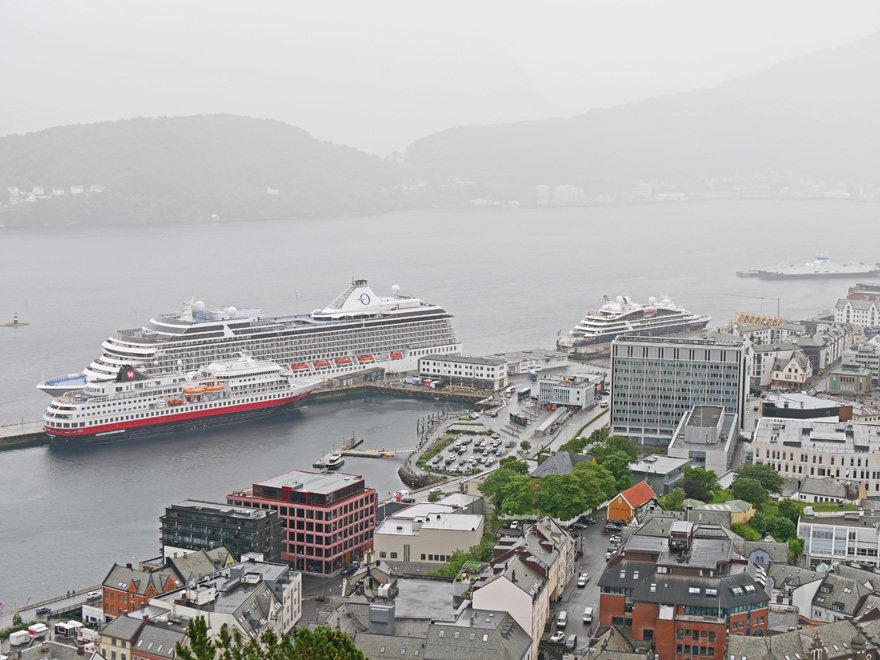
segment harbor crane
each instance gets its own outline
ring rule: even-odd
[[[782,297],[782,293],[778,296],[761,296],[755,295],[737,294],[733,294],[725,293],[721,295],[736,297],[750,298],[754,299],[771,300],[776,300],[777,304],[777,317],[780,317],[780,302]]]

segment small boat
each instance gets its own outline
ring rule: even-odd
[[[183,400],[179,399],[172,399],[167,402],[167,405],[181,405],[183,404]]]
[[[342,357],[340,358],[336,358],[334,362],[338,365],[344,365],[351,364],[351,359],[346,357]]]
[[[332,366],[330,362],[325,360],[318,360],[313,363],[315,367],[320,369],[323,368],[327,368],[331,366]]]
[[[213,392],[217,391],[221,391],[225,389],[225,385],[219,384],[221,385],[214,385],[206,386],[205,390]]]
[[[324,460],[325,466],[329,469],[336,469],[342,466],[345,461],[344,457],[339,453],[335,452],[328,455]]]
[[[371,362],[375,361],[372,355],[365,355],[363,356],[358,356],[357,360],[361,363]]]
[[[403,359],[403,353],[400,352],[390,353],[390,359],[394,360]]]
[[[198,394],[206,392],[204,387],[197,387],[195,388],[188,388],[183,390],[184,395],[185,394]]]
[[[301,364],[295,364],[291,365],[291,369],[294,371],[298,371],[307,370],[309,369],[309,365],[304,363],[299,363]]]

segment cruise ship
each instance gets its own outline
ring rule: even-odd
[[[43,417],[44,428],[53,445],[82,445],[161,435],[173,432],[198,430],[258,419],[293,409],[302,404],[320,379],[305,380],[296,378],[291,370],[271,362],[256,360],[248,355],[233,360],[213,362],[197,372],[169,374],[152,378],[134,367],[121,367],[113,381],[92,382],[80,390],[70,391],[52,401]]]
[[[569,334],[560,338],[557,342],[557,346],[564,350],[580,346],[609,343],[619,336],[630,335],[656,336],[704,329],[712,318],[707,315],[701,316],[693,314],[678,306],[669,297],[663,296],[659,301],[653,297],[649,298],[648,306],[633,302],[628,296],[618,296],[614,301],[604,295],[604,303],[598,311],[589,312]]]
[[[461,354],[461,348],[452,323],[452,316],[440,307],[400,293],[400,287],[394,285],[390,296],[380,297],[369,286],[367,280],[357,279],[325,309],[302,315],[263,317],[259,309],[238,309],[231,307],[208,311],[201,301],[186,302],[182,311],[155,317],[144,327],[118,331],[102,343],[102,353],[83,372],[46,380],[37,387],[55,397],[69,390],[80,389],[92,382],[114,380],[123,365],[142,370],[148,375],[197,370],[203,365],[242,353],[287,366],[298,376],[336,376],[343,373],[380,366],[392,371],[416,370],[419,357],[429,354]]]
[[[827,255],[817,255],[813,261],[802,265],[780,264],[774,267],[762,269],[736,272],[738,277],[756,277],[766,279],[806,278],[853,277],[872,275],[880,275],[880,267],[876,264],[872,265],[857,261],[851,261],[840,263],[832,262]]]

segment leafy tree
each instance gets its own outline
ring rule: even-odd
[[[766,531],[779,541],[783,541],[790,540],[796,537],[797,530],[795,523],[788,518],[781,516],[771,515],[763,517],[761,531]]]
[[[699,481],[692,479],[686,479],[681,482],[680,487],[684,491],[686,498],[702,500],[707,503],[713,499],[713,495],[707,492]]]
[[[768,493],[758,480],[750,478],[737,478],[733,483],[731,489],[733,497],[746,501],[757,507],[761,506],[769,500]]]
[[[500,509],[504,496],[503,487],[512,476],[517,473],[510,469],[506,468],[500,468],[489,474],[484,481],[478,488],[481,493],[490,500],[492,504],[496,509]]]
[[[534,502],[541,513],[564,519],[572,518],[586,508],[586,497],[577,477],[572,473],[564,475],[548,475],[540,479],[534,495]]]
[[[749,464],[741,467],[735,471],[736,480],[743,479],[753,479],[758,481],[767,493],[780,493],[784,482],[783,478],[780,476],[773,466],[760,464]]]
[[[428,494],[428,502],[435,502],[443,498],[444,494],[444,493],[437,492],[433,492]]]
[[[631,460],[628,454],[622,451],[616,451],[604,456],[600,463],[605,468],[614,476],[618,488],[618,492],[624,490],[629,487],[632,479],[632,473],[628,466]]]
[[[513,473],[506,483],[502,488],[503,499],[501,506],[502,511],[509,512],[515,515],[521,515],[527,513],[533,509],[533,500],[534,490],[531,478],[525,474]]]
[[[788,499],[784,499],[779,502],[778,509],[778,514],[790,520],[796,524],[799,518],[802,514],[805,507],[806,503]]]
[[[499,463],[500,468],[506,468],[522,474],[528,474],[529,468],[525,462],[517,460],[514,456],[508,456],[501,459]]]
[[[637,445],[627,438],[623,436],[609,436],[603,443],[595,446],[593,450],[593,454],[596,458],[597,462],[602,463],[608,456],[617,452],[623,452],[628,458],[627,464],[638,458],[640,451]]]
[[[531,447],[531,443],[525,440],[524,440],[520,442],[520,448],[524,451],[528,451]]]
[[[183,646],[179,641],[176,645],[177,656],[182,660],[214,660],[216,647],[213,641],[208,634],[208,628],[205,618],[201,616],[197,616],[189,621],[186,633],[186,638],[188,642],[188,646]]]
[[[429,572],[430,575],[434,575],[442,577],[452,577],[456,576],[467,561],[475,561],[480,563],[487,562],[492,556],[493,549],[495,545],[495,540],[491,532],[486,532],[478,545],[473,546],[466,551],[462,550],[455,550],[451,556],[448,562],[436,570]]]
[[[731,523],[731,530],[736,534],[746,540],[755,540],[760,537],[751,527],[743,523]]]
[[[676,488],[668,494],[658,498],[658,502],[663,509],[667,511],[680,511],[683,507],[683,502],[686,497],[683,488]]]
[[[683,476],[685,480],[691,480],[699,482],[705,492],[710,493],[719,487],[717,474],[713,471],[702,468],[689,466],[684,468]]]
[[[579,480],[588,500],[588,508],[595,508],[613,497],[620,492],[615,477],[608,469],[595,463],[585,461],[575,465],[572,473]]]
[[[23,620],[20,614],[16,612],[13,616],[12,621],[13,628],[14,627],[20,626],[23,624]]]
[[[799,538],[793,538],[788,541],[789,549],[789,563],[792,565],[797,565],[799,555],[804,551],[804,541]]]

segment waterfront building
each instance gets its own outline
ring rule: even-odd
[[[693,466],[713,471],[720,476],[730,469],[738,433],[736,413],[727,411],[719,406],[702,406],[695,406],[684,414],[679,422],[667,451],[668,456],[678,458],[688,458]]]
[[[599,580],[600,592],[599,620],[602,626],[616,625],[631,628],[632,641],[652,643],[659,658],[681,660],[694,657],[723,659],[727,635],[762,636],[767,634],[771,586],[764,567],[750,561],[734,549],[734,539],[722,527],[674,521],[666,525],[655,525],[651,521],[630,535],[616,556],[612,557]]]
[[[865,394],[871,390],[872,382],[872,374],[871,370],[856,363],[844,363],[839,367],[829,371],[828,387],[829,392],[846,396],[857,396]]]
[[[876,302],[880,302],[880,284],[874,283],[859,283],[848,288],[847,299],[852,300],[868,300]]]
[[[167,621],[152,620],[149,616],[149,607],[119,616],[101,628],[98,639],[97,650],[107,660],[176,660],[176,643],[188,647],[189,643],[184,626]]]
[[[500,357],[507,361],[508,365],[507,369],[508,375],[525,374],[531,371],[538,373],[545,370],[567,367],[570,363],[568,353],[553,350],[541,349],[525,349],[520,351],[516,351],[493,355],[493,357]]]
[[[880,326],[880,296],[875,299],[876,295],[872,293],[867,299],[863,298],[859,299],[847,298],[839,299],[835,306],[835,321],[843,323],[851,323],[863,328],[875,328]]]
[[[448,562],[455,550],[466,550],[479,544],[484,532],[484,517],[478,514],[459,513],[453,506],[434,503],[421,503],[396,512],[381,523],[374,533],[374,549],[380,560],[395,562],[423,563],[439,565]]]
[[[264,562],[255,555],[248,555],[243,561],[196,580],[190,580],[184,588],[150,599],[150,606],[169,619],[190,619],[200,616],[205,617],[209,636],[215,636],[225,624],[231,631],[238,629],[245,639],[259,637],[263,632],[271,630],[278,636],[288,633],[302,614],[302,574],[291,569],[288,565]]]
[[[801,419],[785,419],[764,417],[759,420],[753,438],[753,463],[772,465],[783,478],[830,477],[843,481],[865,483],[868,498],[880,498],[880,434],[876,425],[859,423]]]
[[[591,407],[596,404],[596,393],[603,388],[605,377],[604,373],[599,375],[573,375],[563,376],[553,375],[543,376],[538,379],[538,401],[540,405],[568,406],[583,409]]]
[[[433,355],[419,358],[418,364],[419,374],[423,377],[443,379],[452,384],[496,391],[505,387],[508,383],[507,361],[498,357],[472,357],[457,355]]]
[[[875,567],[880,566],[878,551],[880,547],[880,516],[870,514],[864,511],[815,512],[811,507],[807,507],[798,522],[798,537],[804,540],[804,555],[807,566],[812,568],[824,563],[827,567],[833,563],[850,560]]]
[[[725,412],[734,413],[742,421],[748,394],[752,355],[750,342],[745,339],[678,339],[624,336],[616,338],[611,347],[612,367],[611,434],[627,436],[636,443],[661,446],[670,444],[675,430],[683,415],[697,405],[721,406]]]
[[[281,516],[285,537],[281,560],[293,563],[297,571],[328,575],[338,573],[345,565],[362,558],[365,551],[372,549],[377,507],[376,489],[367,487],[362,476],[337,472],[323,473],[294,470],[254,484],[252,488],[230,493],[227,497],[228,504],[276,511]]]
[[[167,507],[165,513],[160,519],[163,555],[167,557],[182,554],[188,550],[210,549],[224,545],[237,557],[254,552],[262,554],[267,562],[280,562],[285,534],[278,511],[234,506],[228,504],[189,500]]]
[[[690,464],[690,458],[686,457],[682,458],[658,455],[650,455],[642,459],[630,464],[629,468],[632,473],[632,481],[634,485],[644,480],[655,494],[664,495],[675,489],[683,479],[684,468]]]

